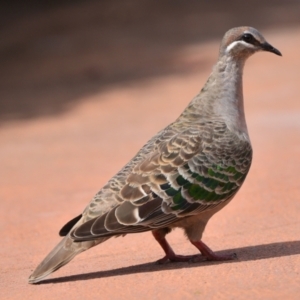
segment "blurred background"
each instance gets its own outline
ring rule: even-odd
[[[103,299],[135,299],[142,294],[145,299],[198,299],[200,294],[209,299],[298,299],[300,292],[299,266],[300,262],[299,222],[300,198],[299,176],[300,154],[300,0],[213,0],[125,0],[81,0],[12,1],[1,2],[0,15],[0,237],[1,299],[59,299],[68,290],[68,299],[78,299],[79,295],[85,295],[84,299],[96,299],[100,292]],[[181,264],[154,267],[152,262],[160,258],[162,253],[150,233],[128,236],[122,239],[112,239],[103,245],[81,255],[73,262],[53,275],[62,279],[60,284],[33,286],[27,285],[27,279],[33,269],[59,240],[57,233],[62,225],[79,214],[98,190],[158,131],[174,120],[203,86],[217,60],[220,41],[229,28],[246,25],[256,27],[271,44],[282,52],[283,58],[270,53],[258,53],[247,61],[244,74],[244,91],[246,118],[254,152],[252,167],[245,183],[235,199],[211,220],[204,235],[204,240],[213,250],[238,253],[238,260],[227,264]],[[180,230],[174,230],[169,239],[179,254],[194,254],[195,250],[186,240]]]
[[[246,1],[232,0],[228,1],[218,0],[213,1],[201,0],[171,0],[155,1],[147,0],[81,1],[77,0],[27,1],[12,0],[1,3],[0,21],[0,123],[12,120],[25,119],[62,113],[76,105],[87,96],[116,86],[131,83],[137,84],[146,79],[173,74],[199,70],[208,64],[210,69],[210,64],[201,53],[181,53],[188,47],[220,39],[229,28],[244,25],[250,25],[262,31],[288,29],[300,25],[300,0],[250,0]],[[215,58],[218,50],[213,49],[214,53]]]

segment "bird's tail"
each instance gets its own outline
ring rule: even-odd
[[[68,235],[61,240],[61,241],[46,257],[38,266],[29,278],[29,283],[36,283],[42,280],[47,276],[60,268],[66,264],[74,258],[78,254],[102,242],[108,238],[104,238],[100,240],[89,241],[83,242],[74,242]]]

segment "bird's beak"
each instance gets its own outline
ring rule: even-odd
[[[263,51],[266,51],[271,52],[277,55],[282,56],[281,52],[268,43],[266,42],[265,42],[261,44],[261,47]]]

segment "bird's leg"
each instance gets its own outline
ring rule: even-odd
[[[163,264],[169,262],[183,262],[190,261],[190,260],[195,257],[193,255],[187,256],[176,255],[175,253],[167,241],[165,237],[165,235],[169,232],[169,228],[162,228],[164,229],[153,230],[152,233],[157,242],[158,242],[164,251],[166,255],[161,259],[160,259],[156,262],[159,264]]]
[[[227,255],[218,255],[211,250],[207,245],[200,240],[198,241],[194,241],[190,240],[191,243],[201,252],[202,256],[206,258],[206,260],[211,261],[222,261],[235,259],[237,257],[236,253],[231,254]],[[203,257],[201,261],[201,257],[197,256],[196,256],[191,260],[194,262],[203,261]]]

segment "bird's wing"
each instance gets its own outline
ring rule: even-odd
[[[81,241],[94,239],[104,236],[120,235],[129,233],[146,231],[167,226],[183,217],[196,214],[208,209],[214,207],[232,197],[236,192],[243,181],[249,168],[245,161],[249,160],[250,144],[241,142],[237,149],[233,149],[232,142],[227,143],[234,136],[226,136],[224,126],[219,126],[204,135],[200,136],[198,131],[193,132],[191,129],[174,135],[170,138],[160,138],[159,142],[155,142],[151,152],[146,155],[139,154],[134,158],[132,163],[122,170],[99,192],[97,197],[90,203],[83,215],[89,216],[86,222],[72,231],[71,236],[76,241]],[[229,158],[233,151],[237,151],[236,160]],[[167,131],[165,135],[170,135]]]

